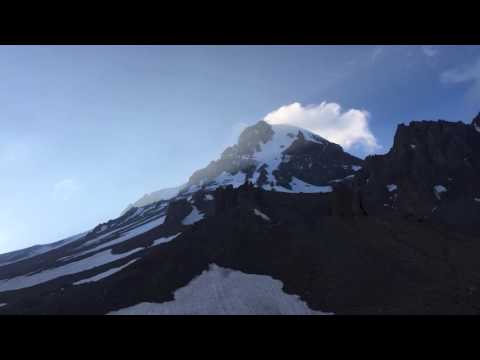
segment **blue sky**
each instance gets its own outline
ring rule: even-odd
[[[36,244],[52,242],[89,229],[118,215],[129,204],[148,192],[184,183],[193,171],[215,159],[227,145],[231,145],[242,128],[279,111],[289,120],[296,103],[296,122],[317,121],[317,128],[327,127],[340,135],[349,121],[369,121],[365,132],[374,137],[376,146],[369,146],[358,136],[347,150],[362,157],[371,152],[381,153],[389,150],[397,123],[423,119],[470,120],[480,111],[480,47],[476,46],[0,46],[0,213],[0,253]],[[319,109],[321,104],[336,111],[328,120],[316,119],[326,115]],[[350,126],[349,137],[356,129]],[[357,113],[347,113],[355,108]]]

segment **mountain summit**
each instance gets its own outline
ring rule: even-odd
[[[331,190],[331,183],[352,175],[361,168],[362,160],[344,152],[341,147],[307,130],[287,125],[271,125],[262,120],[258,123],[245,129],[239,137],[238,143],[226,149],[221,155],[220,159],[213,161],[206,167],[195,172],[190,178],[184,191],[189,192],[204,188],[212,190],[219,186],[231,185],[235,188],[247,181],[266,190],[272,190],[282,192],[319,192]]]
[[[126,209],[122,214],[133,207],[143,207],[161,200],[168,200],[179,194],[189,194],[202,189],[211,191],[221,186],[231,185],[236,188],[248,181],[260,188],[280,192],[330,192],[332,184],[351,179],[356,172],[362,168],[363,160],[344,152],[342,147],[323,138],[305,129],[287,125],[271,125],[264,121],[260,121],[253,125],[246,128],[240,135],[236,144],[225,149],[219,159],[211,162],[208,166],[193,173],[186,184],[179,187],[164,189],[145,195]]]

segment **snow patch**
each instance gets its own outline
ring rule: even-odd
[[[434,193],[437,199],[440,200],[441,198],[440,194],[444,192],[447,192],[447,188],[445,186],[441,185],[436,185],[432,188],[434,189]]]
[[[239,171],[234,175],[224,171],[218,176],[213,180],[213,185],[207,187],[207,189],[213,190],[219,186],[227,186],[231,185],[235,188],[239,187],[245,183],[246,175],[246,174],[241,171]]]
[[[90,282],[92,282],[100,280],[114,274],[115,273],[120,271],[133,263],[139,259],[137,258],[120,267],[111,269],[99,274],[89,278],[75,282],[73,285],[78,285]],[[169,242],[181,234],[182,233],[178,233],[178,234],[168,237],[164,237],[154,240],[151,246],[151,247],[154,246]]]
[[[399,187],[395,184],[390,184],[386,186],[388,191],[391,192],[396,191],[398,188]]]
[[[475,203],[476,202],[480,202],[480,198],[474,198]]]
[[[417,148],[416,147],[416,145],[414,144],[410,144],[410,147],[413,149]]]
[[[143,207],[162,200],[169,200],[176,196],[182,188],[184,186],[178,186],[180,187],[175,187],[162,189],[145,195],[133,204],[134,207]]]
[[[117,244],[128,240],[140,235],[157,227],[163,224],[167,216],[161,216],[161,217],[151,220],[124,233],[119,237],[110,241],[103,243],[92,249],[70,256],[60,259],[61,260],[66,260],[77,257],[82,256],[86,254],[111,247]],[[82,245],[81,248],[85,247],[94,243],[98,243],[102,239],[115,233],[120,231],[121,229],[125,229],[126,227],[114,231],[97,238],[90,240]]]
[[[263,219],[267,221],[268,221],[272,220],[266,215],[257,209],[254,209],[254,214],[261,217]]]
[[[182,224],[185,225],[191,225],[203,219],[204,218],[204,214],[200,213],[196,206],[193,206],[193,209],[190,214],[185,217],[182,221]]]
[[[291,190],[286,188],[282,186],[274,186],[275,191],[281,192],[294,193],[328,193],[333,191],[332,186],[318,186],[307,183],[293,176],[290,184]],[[271,190],[268,187],[264,186],[263,188],[267,190]]]
[[[30,287],[64,276],[82,272],[93,268],[98,267],[131,255],[143,249],[144,248],[138,248],[128,252],[119,254],[114,254],[109,250],[98,253],[87,258],[58,267],[44,270],[29,276],[25,275],[15,277],[10,279],[0,280],[0,292],[13,290]]]
[[[204,196],[204,200],[209,201],[215,200],[214,199],[213,195],[209,194],[207,194]]]
[[[138,260],[138,258],[126,263],[126,264],[116,268],[110,269],[106,271],[89,278],[78,281],[73,283],[73,285],[79,285],[91,282],[95,282],[110,276],[118,272],[127,267]]]
[[[351,169],[356,172],[357,171],[361,170],[362,168],[362,166],[353,165],[352,164]]]
[[[477,132],[480,132],[480,126],[476,124],[474,124],[474,127]]]
[[[0,307],[2,307],[8,305],[7,303],[0,303]]]
[[[150,303],[146,302],[107,313],[111,315],[326,315],[333,314],[313,310],[296,295],[290,295],[283,292],[283,282],[264,275],[248,274],[238,271],[223,268],[211,263],[209,269],[194,279],[186,286],[175,291],[173,301],[162,303]]]
[[[169,242],[170,241],[174,239],[180,235],[182,233],[178,233],[174,235],[169,237],[164,237],[154,240],[151,246],[154,246]]]

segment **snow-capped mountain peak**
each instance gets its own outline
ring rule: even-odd
[[[332,181],[345,178],[350,175],[362,164],[362,160],[344,152],[341,147],[307,130],[289,125],[272,125],[260,120],[258,123],[245,129],[239,137],[238,143],[226,149],[218,160],[212,162],[205,168],[197,171],[190,178],[184,191],[188,193],[203,188],[212,190],[219,186],[231,185],[235,188],[240,186],[248,180],[256,186],[269,190],[290,192],[295,191],[298,183],[307,184],[301,188],[309,191],[302,191],[297,188],[298,192],[322,192],[328,189]]]

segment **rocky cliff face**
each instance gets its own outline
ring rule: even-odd
[[[476,199],[480,198],[480,133],[471,126],[460,122],[454,123],[440,120],[412,122],[408,125],[399,125],[396,132],[392,149],[387,154],[366,157],[363,170],[358,174],[355,185],[362,192],[366,211],[371,214],[394,211],[421,219],[432,218],[451,223],[472,223],[480,219],[479,203]]]
[[[472,121],[472,125],[477,132],[480,132],[480,112]]]

